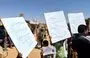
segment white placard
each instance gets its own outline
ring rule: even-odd
[[[78,33],[78,27],[81,23],[82,24],[86,25],[85,20],[83,13],[69,13],[68,16],[69,21],[71,29],[71,31],[74,35],[74,33]]]
[[[3,22],[4,26],[6,29],[11,38],[19,52],[22,53],[23,57],[24,58],[26,58],[35,46],[37,43],[35,40],[34,36],[28,26],[23,17],[17,17],[13,18],[4,18],[0,20]]]
[[[54,43],[65,39],[69,37],[70,37],[70,35],[67,24],[66,25],[66,20],[64,14],[64,12],[62,11],[58,11],[56,12],[44,13],[46,21],[49,31],[51,37],[52,37],[51,41],[52,39],[52,43]]]

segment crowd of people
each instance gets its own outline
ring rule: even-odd
[[[89,58],[90,57],[89,52],[90,52],[90,35],[89,36],[88,27],[86,25],[84,25],[83,24],[78,26],[78,29],[77,30],[78,30],[78,33],[75,34],[73,34],[73,36],[71,38],[73,39],[71,41],[72,43],[71,43],[71,47],[73,49],[74,52],[77,52],[77,57],[76,58]],[[41,56],[42,58],[56,58],[56,48],[51,44],[51,42],[49,42],[46,38],[45,40],[42,40],[41,54],[42,56]],[[2,33],[2,34],[0,34],[0,49],[4,48],[4,41],[5,41],[5,37],[6,37],[5,33],[3,33],[4,30],[3,30],[3,27],[0,29],[3,30],[2,32],[0,31],[0,33]],[[22,58],[22,53],[18,52],[18,54],[16,58]],[[0,52],[0,56],[1,56],[1,52]],[[73,58],[75,58],[74,56]],[[50,38],[51,39],[51,38]],[[51,41],[51,40],[50,41]],[[12,45],[11,45],[12,46]],[[28,58],[28,57],[27,57]]]

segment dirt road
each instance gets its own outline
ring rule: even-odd
[[[15,47],[11,48],[8,48],[8,52],[7,50],[8,54],[9,55],[5,58],[16,58],[17,54],[17,51]],[[41,58],[40,55],[40,50],[38,49],[33,49],[33,51],[29,54],[28,58]],[[7,54],[5,51],[4,53],[5,57]]]

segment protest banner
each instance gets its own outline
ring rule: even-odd
[[[69,13],[68,16],[69,21],[71,29],[72,34],[77,33],[78,33],[78,29],[77,31],[79,25],[83,24],[86,25],[85,20],[83,13]]]
[[[65,39],[69,37],[70,37],[70,35],[66,21],[66,19],[64,15],[64,12],[62,11],[56,11],[58,12],[54,12],[44,13],[46,21],[48,27],[49,33],[52,38],[51,41],[52,39],[52,43],[56,43],[57,42]]]
[[[11,18],[2,18],[1,21],[2,21],[4,26],[12,40],[19,52],[22,53],[23,57],[24,58],[26,58],[36,45],[37,43],[35,40],[35,38],[30,29],[25,21],[23,17],[15,17]]]

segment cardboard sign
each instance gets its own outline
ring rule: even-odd
[[[37,43],[35,40],[34,36],[31,31],[24,19],[23,17],[16,17],[12,18],[4,18],[0,20],[3,22],[4,26],[6,29],[11,38],[19,52],[22,53],[23,57],[24,58],[26,58],[35,46]]]
[[[50,36],[52,37],[51,41],[52,39],[52,43],[54,43],[65,39],[69,37],[70,37],[70,35],[66,21],[64,14],[64,12],[62,11],[58,11],[56,12],[52,12],[43,14],[45,15],[46,22],[49,30]]]
[[[71,31],[74,35],[74,33],[78,33],[78,27],[81,23],[82,24],[86,25],[85,20],[83,13],[69,13],[68,16],[69,21],[71,29]]]

